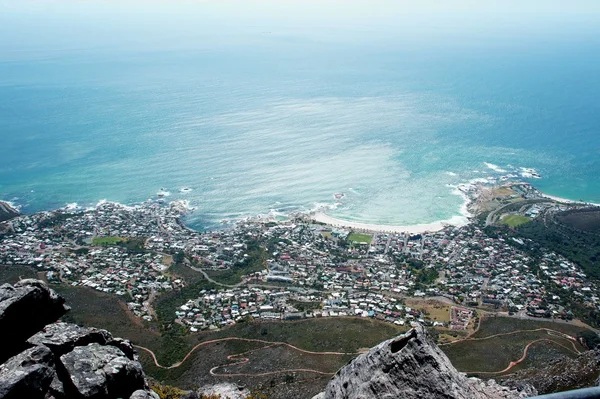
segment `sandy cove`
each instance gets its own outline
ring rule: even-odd
[[[418,234],[428,232],[434,232],[439,231],[449,225],[460,226],[467,224],[468,220],[464,218],[457,217],[456,220],[441,221],[425,224],[421,224],[406,226],[383,225],[355,222],[338,219],[328,215],[322,211],[317,211],[309,216],[315,221],[336,227],[345,228],[350,228],[360,230],[396,233],[401,233]]]

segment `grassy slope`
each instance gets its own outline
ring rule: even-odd
[[[229,336],[260,339],[268,341],[283,341],[307,350],[316,351],[328,351],[355,352],[362,348],[370,347],[401,332],[400,328],[370,319],[340,318],[322,318],[288,322],[260,322],[240,323],[230,328],[215,332],[181,336],[175,324],[172,330],[166,329],[161,330],[156,326],[143,323],[129,312],[123,302],[114,296],[83,287],[53,286],[67,301],[72,308],[64,320],[84,325],[107,329],[114,335],[132,340],[136,344],[147,347],[155,351],[161,364],[170,365],[180,360],[197,343]],[[210,344],[195,352],[180,368],[168,371],[161,370],[154,366],[150,357],[141,351],[140,358],[147,373],[163,381],[176,385],[187,387],[212,380],[205,375],[210,368],[227,362],[227,355],[239,353],[252,348],[254,344],[239,342],[228,342],[219,344]],[[253,356],[254,362],[246,366],[237,367],[242,371],[252,372],[253,368],[275,370],[287,367],[297,363],[299,367],[313,367],[332,372],[345,364],[351,357],[335,356],[323,357],[312,355],[303,355],[291,349],[279,348],[270,352],[278,353],[285,362],[275,363],[265,357],[270,350],[258,352]],[[264,379],[257,379],[255,384],[262,383]]]
[[[571,348],[570,340],[551,335],[544,331],[529,331],[521,333],[502,336],[480,341],[469,340],[441,347],[458,370],[467,372],[486,371],[490,372],[503,370],[511,362],[520,358],[526,345],[532,341],[539,339],[550,339]],[[480,328],[471,338],[481,338],[521,330],[534,330],[540,328],[546,328],[562,332],[575,337],[582,328],[574,325],[544,321],[528,320],[503,317],[496,317],[483,319]],[[575,356],[573,352],[554,344],[546,342],[534,344],[524,364],[530,367],[542,366],[547,363],[548,353],[565,355],[571,357]],[[583,350],[582,346],[577,345],[579,350]],[[517,369],[525,366],[521,364]]]
[[[0,265],[0,284],[8,283],[13,284],[21,279],[34,278],[41,278],[37,271],[33,268],[28,266],[12,265]]]
[[[255,321],[248,323],[240,323],[227,329],[210,333],[206,332],[194,336],[198,343],[225,337],[235,337],[257,339],[273,342],[286,342],[303,349],[313,351],[357,352],[362,348],[369,348],[406,330],[389,324],[369,319],[343,318],[319,318],[288,322],[267,322]],[[257,345],[241,342],[223,342],[216,344],[209,344],[194,352],[190,358],[179,368],[165,371],[149,367],[148,372],[166,383],[188,388],[199,385],[224,381],[236,382],[264,391],[266,383],[270,390],[271,384],[278,384],[282,378],[291,378],[283,374],[274,375],[267,377],[212,377],[207,373],[211,368],[229,362],[226,356],[240,353]],[[266,348],[244,357],[249,357],[252,361],[245,365],[230,367],[227,372],[238,372],[253,373],[294,368],[312,368],[327,372],[334,372],[355,356],[321,355],[304,354],[289,348],[279,346],[274,348]],[[294,378],[299,393],[308,388],[306,380],[312,388],[315,383],[315,394],[323,388],[328,381],[329,376],[315,378],[315,374],[301,373]],[[301,395],[296,397],[313,397]]]

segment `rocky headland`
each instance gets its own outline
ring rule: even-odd
[[[13,208],[9,203],[2,201],[0,201],[0,222],[2,222],[11,219],[20,215],[20,214],[17,209]]]

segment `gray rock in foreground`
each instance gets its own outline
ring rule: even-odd
[[[53,356],[50,350],[45,347],[33,347],[11,358],[6,362],[0,366],[0,398],[7,399],[32,398],[30,399],[43,398],[55,376]]]
[[[13,286],[7,284],[0,286],[0,332],[2,336],[0,351],[0,399],[40,399],[44,398],[63,399],[106,399],[112,398],[157,399],[156,395],[147,388],[146,378],[130,341],[114,338],[108,331],[92,328],[85,328],[73,324],[58,322],[52,323],[68,310],[64,305],[64,299],[59,296],[44,283],[37,280],[23,280]]]
[[[32,345],[43,345],[51,349],[56,355],[60,356],[73,350],[75,346],[83,346],[92,343],[96,343],[104,345],[112,338],[111,334],[104,330],[100,330],[95,328],[86,328],[67,323],[59,322],[47,325],[44,329],[31,337],[26,341]]]
[[[47,324],[53,322],[66,313],[69,309],[64,304],[64,298],[59,296],[44,283],[38,280],[27,279],[19,282],[14,285],[6,284],[0,286],[0,330],[2,334],[2,345],[0,345],[0,363],[29,347],[24,343],[29,337],[39,331]]]
[[[197,393],[204,396],[213,397],[225,398],[232,399],[243,399],[250,395],[250,390],[244,387],[241,387],[235,384],[229,383],[218,383],[220,384],[208,385],[204,386],[199,389]]]
[[[82,347],[76,347],[70,352],[60,357],[61,362],[68,375],[77,395],[87,398],[99,398],[128,397],[136,391],[145,388],[145,379],[141,364],[139,362],[128,359],[120,349],[112,346],[103,346],[96,343],[92,343]]]
[[[312,399],[394,399],[398,398],[409,399],[480,399],[503,398],[508,399],[529,397],[536,394],[535,390],[528,386],[519,391],[504,387],[491,380],[486,382],[475,378],[468,378],[454,368],[449,360],[433,341],[423,326],[418,326],[405,334],[381,343],[366,353],[359,356],[346,366],[338,371],[321,394]]]

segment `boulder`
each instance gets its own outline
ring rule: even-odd
[[[28,347],[25,341],[32,335],[39,331],[47,324],[55,321],[69,310],[64,304],[64,298],[59,296],[42,281],[29,279],[20,281],[13,286],[6,284],[0,286],[0,331],[2,331],[3,343],[0,347],[0,363],[22,351]]]
[[[337,372],[321,394],[317,395],[314,399],[357,399],[361,398],[378,399],[433,399],[437,398],[456,399],[485,399],[498,398],[513,399],[526,397],[536,394],[535,390],[529,386],[520,391],[501,386],[491,380],[486,382],[475,378],[468,378],[454,368],[449,360],[433,341],[425,328],[419,325],[408,332],[395,338],[381,343],[366,353],[359,356]]]
[[[129,341],[114,337],[107,331],[94,328],[84,328],[71,323],[54,322],[68,310],[64,303],[64,299],[59,296],[44,283],[36,280],[23,280],[13,286],[7,284],[0,286],[0,329],[2,336],[0,367],[0,399],[10,398],[55,399],[88,398],[128,398],[135,393],[134,399],[159,399],[154,393],[148,390],[145,376],[135,354],[135,350]]]
[[[106,331],[93,328],[87,328],[68,323],[58,322],[46,326],[39,332],[28,339],[27,342],[32,345],[44,345],[51,349],[55,355],[60,356],[71,351],[77,346],[84,346],[91,343],[96,343],[104,345],[113,340],[112,335]]]
[[[197,392],[199,395],[199,397],[215,397],[233,399],[243,399],[249,396],[251,392],[246,387],[231,383],[225,383],[221,383],[212,385],[207,385],[200,388]]]
[[[45,347],[33,347],[7,360],[4,364],[0,365],[0,398],[7,399],[15,399],[28,398],[30,399],[43,398],[55,376],[53,356],[51,351]]]
[[[68,386],[64,387],[68,397],[95,398],[93,399],[122,397],[129,398],[136,390],[145,389],[145,377],[140,363],[129,359],[123,351],[113,346],[103,346],[96,343],[92,343],[85,346],[76,347],[70,352],[60,357],[60,362],[69,380]]]
[[[159,395],[152,391],[141,390],[137,390],[131,395],[129,399],[160,399]]]

